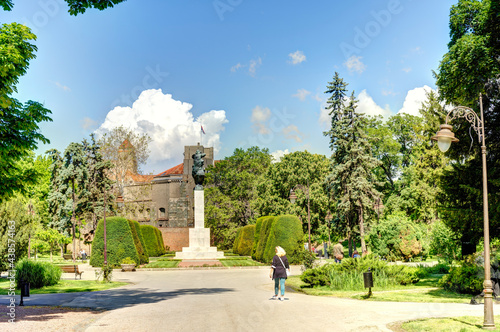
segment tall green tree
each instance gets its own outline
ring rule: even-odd
[[[9,198],[16,192],[25,193],[26,184],[35,184],[39,175],[34,169],[25,169],[19,168],[18,161],[27,156],[29,152],[36,149],[38,142],[49,143],[48,139],[41,134],[38,123],[51,120],[49,116],[50,111],[37,102],[29,101],[23,104],[16,99],[12,98],[12,94],[18,92],[16,87],[20,77],[26,73],[30,62],[35,56],[36,46],[30,42],[37,38],[28,27],[15,23],[10,24],[3,24],[0,29],[0,143],[0,177],[2,184],[0,188],[0,202]]]
[[[312,240],[317,238],[328,239],[329,228],[325,227],[327,213],[333,209],[324,188],[323,182],[329,167],[328,159],[324,155],[314,154],[307,151],[297,151],[284,155],[280,161],[271,165],[259,187],[258,209],[261,215],[274,215],[293,214],[299,216],[302,222],[304,234],[308,234],[308,226],[310,221]],[[297,197],[295,202],[291,203],[290,198],[292,190]]]
[[[332,152],[330,168],[330,172],[326,178],[326,184],[331,198],[336,203],[337,211],[344,217],[347,236],[351,236],[355,230],[353,226],[357,225],[360,237],[362,250],[366,250],[365,238],[365,218],[374,210],[374,206],[381,196],[376,187],[377,181],[373,170],[381,165],[380,161],[373,157],[369,138],[366,133],[367,121],[364,115],[356,112],[356,101],[353,94],[346,100],[347,85],[339,75],[335,73],[333,80],[329,82],[325,93],[330,94],[327,108],[331,117],[331,129],[323,134],[330,138],[330,148]]]
[[[271,157],[267,149],[261,149],[257,147],[252,147],[246,150],[236,148],[233,155],[215,163],[215,165],[207,167],[205,182],[205,207],[206,223],[211,229],[211,233],[214,241],[220,248],[227,249],[232,247],[235,236],[238,227],[245,226],[252,223],[260,216],[256,207],[258,196],[257,186],[262,180],[271,163]]]
[[[499,191],[500,169],[498,165],[498,156],[500,152],[500,123],[498,102],[500,95],[495,87],[500,71],[500,3],[492,0],[461,0],[450,9],[450,41],[448,45],[448,51],[444,56],[435,75],[441,98],[452,104],[470,107],[480,115],[479,94],[483,92],[484,114],[486,134],[488,182],[490,209],[490,237],[500,236],[500,201],[495,193]],[[463,118],[452,120],[455,134],[461,140],[446,153],[451,160],[450,170],[445,171],[442,181],[442,193],[439,200],[443,202],[442,209],[443,221],[454,231],[460,234],[462,242],[477,243],[482,236],[482,167],[480,142],[470,123]]]

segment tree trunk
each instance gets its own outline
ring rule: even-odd
[[[359,220],[360,238],[362,252],[364,252],[366,251],[366,247],[364,235],[364,219],[363,212],[363,208],[361,205],[359,215]]]

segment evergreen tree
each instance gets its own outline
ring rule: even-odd
[[[360,227],[356,230],[360,235],[362,250],[367,250],[364,239],[365,231],[365,218],[374,208],[374,204],[380,199],[380,194],[376,188],[377,182],[373,170],[381,165],[381,162],[372,156],[370,142],[366,132],[367,121],[363,114],[356,113],[356,101],[353,92],[350,98],[346,99],[347,85],[336,72],[333,81],[328,84],[326,93],[330,94],[327,108],[331,117],[331,129],[323,134],[330,138],[330,148],[332,152],[330,168],[330,173],[326,179],[326,186],[332,199],[336,201],[337,211],[343,218],[344,222],[342,226],[346,227],[345,232],[350,238],[355,231],[355,226]]]

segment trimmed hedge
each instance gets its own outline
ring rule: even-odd
[[[17,289],[20,289],[21,283],[21,279],[30,283],[30,288],[41,288],[41,287],[54,285],[58,283],[62,275],[62,271],[60,267],[55,265],[48,262],[42,262],[25,259],[23,259],[16,264],[16,273],[15,277]]]
[[[139,264],[145,264],[149,263],[149,257],[143,244],[144,241],[142,237],[142,233],[139,231],[140,226],[138,222],[134,220],[128,220],[132,233],[134,241],[134,243],[136,247],[139,259]]]
[[[254,257],[257,249],[257,247],[259,240],[260,232],[264,218],[266,218],[264,215],[263,217],[259,217],[256,222],[254,236],[253,246],[251,256],[255,259]]]
[[[253,247],[254,239],[254,235],[256,227],[255,225],[248,225],[238,229],[238,230],[233,247],[233,252],[242,256],[247,256],[251,255]]]
[[[162,255],[166,252],[164,247],[162,245],[163,241],[162,240],[161,233],[156,227],[149,225],[140,225],[140,229],[146,245],[146,250],[150,258],[151,257],[157,257]]]
[[[107,257],[108,265],[112,267],[119,267],[122,260],[127,257],[132,258],[137,264],[141,263],[139,257],[130,225],[127,219],[120,217],[108,217],[106,221],[107,247]],[[90,265],[94,267],[102,267],[104,262],[104,224],[102,218],[98,224],[92,246],[92,252],[90,260]]]
[[[302,247],[303,233],[301,220],[297,217],[292,215],[283,215],[274,218],[269,233],[262,260],[265,263],[270,263],[275,253],[275,246],[281,246],[286,251],[286,255],[290,263],[297,263],[301,261],[300,254]]]
[[[262,225],[260,229],[258,240],[255,253],[252,257],[253,259],[261,262],[265,262],[264,258],[263,260],[264,255],[264,251],[266,247],[267,241],[269,236],[269,232],[275,218],[274,216],[265,216],[267,217],[262,217]]]
[[[161,231],[157,228],[155,226],[155,232],[157,237],[159,249],[159,255],[162,255],[166,253],[166,248],[164,244],[163,237]]]

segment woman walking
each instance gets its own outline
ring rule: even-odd
[[[270,274],[270,278],[274,279],[275,285],[275,295],[273,296],[273,300],[277,298],[282,301],[284,300],[285,286],[285,281],[290,270],[289,264],[287,259],[285,250],[282,247],[278,246],[275,249],[276,254],[273,258]],[[281,291],[281,295],[282,296],[278,297],[278,292],[279,288]]]

